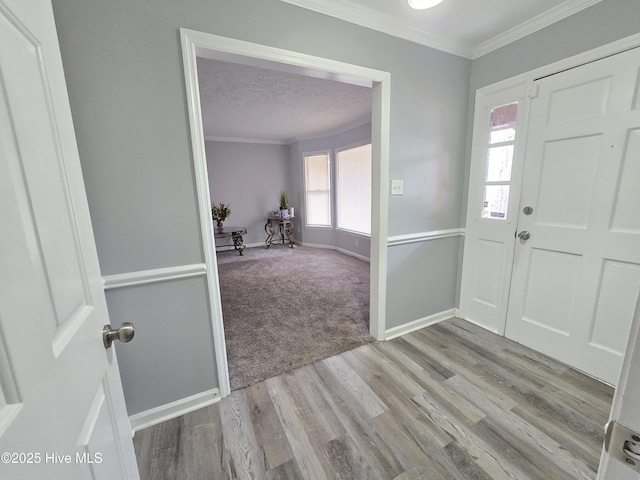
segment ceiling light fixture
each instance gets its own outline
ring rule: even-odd
[[[427,9],[437,5],[443,1],[444,0],[408,0],[409,5],[413,8],[416,9],[422,10],[423,9]]]

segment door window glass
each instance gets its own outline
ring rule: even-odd
[[[490,128],[488,142],[482,212],[482,218],[497,219],[503,220],[507,218],[512,168],[515,148],[517,107],[518,103],[514,103],[494,108],[490,115]]]
[[[488,182],[503,181],[510,181],[514,149],[514,145],[506,145],[508,146],[490,147],[488,151],[487,161],[486,180]]]
[[[485,185],[483,204],[483,212],[482,217],[484,218],[505,219],[507,215],[508,205],[510,186],[506,185]]]

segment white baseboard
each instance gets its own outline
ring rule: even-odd
[[[370,263],[370,258],[341,248],[335,246],[334,250],[338,251],[338,252],[358,258],[369,263]]]
[[[305,243],[295,240],[294,241],[295,244],[305,247],[321,249],[325,249],[337,251],[344,254],[358,258],[369,263],[370,263],[370,258],[342,248],[331,245],[313,244],[309,243]]]
[[[177,417],[220,401],[221,397],[218,389],[216,388],[181,399],[131,416],[129,418],[132,430],[134,433],[145,428],[152,426]]]
[[[412,332],[431,325],[456,317],[458,313],[458,309],[456,307],[451,309],[424,317],[397,327],[390,328],[385,331],[385,340],[389,340]]]

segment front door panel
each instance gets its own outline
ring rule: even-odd
[[[640,143],[639,139],[640,113],[637,108],[637,95],[640,49],[635,49],[537,81],[538,95],[532,102],[521,204],[533,206],[533,215],[520,215],[518,230],[530,232],[529,240],[517,239],[507,324],[507,336],[612,384],[617,381],[640,281]]]

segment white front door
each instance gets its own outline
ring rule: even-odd
[[[105,350],[102,339],[102,327],[109,322],[67,95],[51,3],[46,0],[0,0],[0,428],[0,479],[137,479],[138,474],[114,349]]]
[[[525,102],[526,86],[524,82],[519,85],[495,91],[478,93],[476,99],[473,145],[465,239],[460,301],[460,316],[500,335],[504,333],[515,240],[514,235],[518,217],[518,197],[522,173],[524,142],[526,110]]]
[[[506,335],[511,338],[612,384],[616,384],[632,318],[640,280],[640,101],[639,87],[640,48],[638,48],[536,81],[538,92],[532,103],[519,217],[518,233],[529,232],[530,239],[518,239],[516,245]],[[525,207],[532,207],[532,213],[527,215],[522,212]]]

